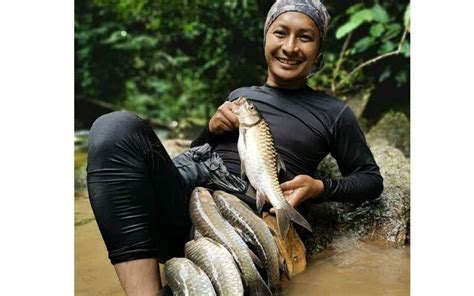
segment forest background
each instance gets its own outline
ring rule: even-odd
[[[176,138],[193,135],[184,131],[202,127],[232,90],[242,86],[261,85],[265,82],[266,68],[263,52],[263,27],[267,11],[274,1],[264,0],[227,0],[223,1],[205,0],[196,1],[186,0],[173,1],[123,0],[114,1],[91,0],[75,1],[75,130],[88,129],[94,120],[101,114],[111,110],[125,109],[137,113],[155,126],[172,129]],[[410,62],[409,1],[390,1],[365,0],[357,2],[345,1],[324,1],[332,17],[328,34],[328,40],[323,49],[325,62],[323,69],[308,80],[310,86],[346,100],[352,97],[364,97],[364,105],[359,118],[364,128],[372,126],[388,111],[402,112],[409,119]]]

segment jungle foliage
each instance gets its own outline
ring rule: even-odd
[[[265,81],[266,67],[263,55],[263,27],[267,11],[274,1],[265,0],[178,0],[174,1],[154,0],[87,0],[75,2],[75,90],[76,100],[99,100],[136,112],[148,118],[164,122],[187,119],[203,122],[210,116],[231,90],[241,86],[260,85]],[[324,2],[332,17],[327,43],[324,47],[325,67],[310,79],[310,86],[337,95],[360,90],[385,81],[393,81],[399,88],[409,88],[409,62],[410,54],[409,31],[409,1],[391,1],[365,0],[356,2],[328,0]]]

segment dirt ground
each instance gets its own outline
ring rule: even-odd
[[[113,268],[107,256],[107,251],[92,213],[89,200],[85,198],[80,198],[75,201],[75,290],[75,296],[106,295],[125,295],[122,290]]]

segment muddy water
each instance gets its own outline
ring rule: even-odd
[[[288,295],[326,295],[330,296],[355,295],[380,295],[393,296],[410,295],[410,253],[409,246],[401,249],[386,248],[372,244],[360,242],[354,238],[344,238],[334,243],[334,249],[325,251],[308,261],[308,265],[305,271],[292,279],[287,291]]]
[[[345,295],[409,295],[410,272],[409,263],[410,253],[409,248],[397,249],[386,249],[375,245],[360,242],[353,238],[345,238],[335,243],[335,249],[325,251],[309,261],[306,271],[294,277],[286,290],[286,295],[326,295],[330,296]],[[86,198],[80,198],[75,201],[76,220],[75,235],[75,296],[102,295],[125,295],[122,291],[114,270],[108,259],[106,250],[96,223],[93,217],[89,202]]]

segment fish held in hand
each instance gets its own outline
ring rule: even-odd
[[[197,295],[215,296],[216,294],[212,284],[210,280],[204,272],[190,260],[185,258],[172,258],[165,263],[165,274],[166,280],[173,292],[173,295],[180,296],[199,296]]]
[[[300,225],[310,231],[312,231],[311,226],[301,214],[288,203],[281,189],[278,178],[278,173],[280,169],[285,170],[284,163],[278,155],[274,143],[269,127],[261,114],[252,103],[246,100],[239,99],[239,106],[234,112],[239,116],[239,127],[238,150],[241,161],[242,178],[246,175],[250,182],[257,192],[256,197],[256,203],[258,212],[260,212],[266,200],[270,202],[275,210],[278,227],[280,235],[285,238],[290,225],[290,220]]]
[[[185,256],[202,269],[207,274],[213,285],[216,291],[217,295],[234,296],[240,296],[244,294],[244,290],[240,274],[232,256],[225,247],[214,241],[212,239],[201,237],[202,238],[187,242],[185,246]]]
[[[271,295],[271,291],[261,277],[253,262],[251,255],[251,251],[242,239],[236,232],[232,226],[222,217],[210,193],[204,187],[196,187],[191,194],[189,205],[190,216],[195,229],[204,236],[212,239],[222,245],[231,253],[239,268],[242,274],[243,281],[248,289],[248,295]]]

